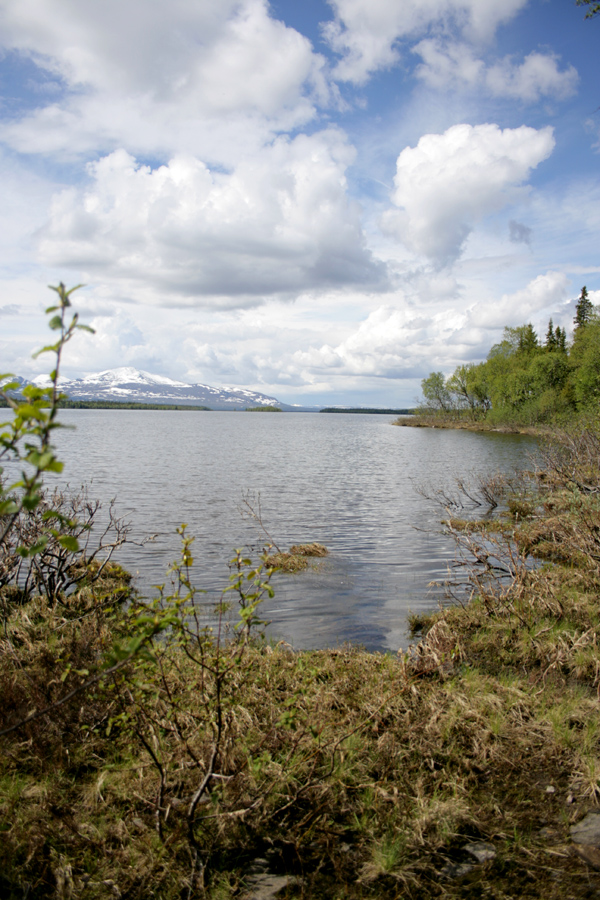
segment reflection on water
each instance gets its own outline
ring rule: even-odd
[[[154,533],[157,538],[144,547],[126,547],[119,559],[134,573],[143,592],[164,581],[167,566],[178,554],[177,526],[185,521],[194,537],[196,583],[208,591],[207,599],[215,599],[228,580],[227,562],[236,547],[263,545],[256,522],[240,514],[243,497],[260,498],[263,522],[280,547],[314,540],[327,545],[331,554],[314,569],[296,576],[275,575],[275,597],[263,607],[272,635],[285,638],[298,647],[324,647],[351,640],[373,650],[406,647],[406,613],[433,607],[439,595],[428,583],[443,576],[454,549],[451,540],[438,533],[441,510],[416,492],[420,484],[440,485],[471,471],[506,471],[527,464],[527,454],[536,446],[531,439],[520,436],[392,427],[392,417],[369,415],[207,413],[171,411],[67,410],[60,414],[63,422],[77,426],[59,433],[58,440],[68,482],[74,487],[91,478],[91,495],[105,501],[116,496],[118,511],[130,520],[135,541]]]

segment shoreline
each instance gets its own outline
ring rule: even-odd
[[[490,483],[508,509],[503,518],[466,522],[445,518],[473,589],[473,597],[421,617],[422,640],[396,655],[368,652],[354,646],[308,652],[241,636],[217,648],[203,632],[199,644],[186,644],[164,632],[117,678],[61,706],[57,714],[2,738],[0,774],[7,789],[0,799],[0,894],[36,880],[42,897],[53,896],[60,879],[71,878],[73,896],[109,897],[103,886],[117,885],[123,897],[179,896],[197,874],[190,859],[200,858],[202,875],[191,895],[217,900],[253,897],[275,885],[286,900],[378,900],[488,897],[539,900],[583,900],[600,890],[600,829],[594,830],[600,798],[600,671],[598,665],[600,570],[596,488],[600,483],[600,437],[585,433],[554,449],[542,478],[525,472],[519,481]],[[10,699],[2,715],[14,718],[19,702],[25,712],[87,677],[120,635],[129,641],[141,611],[143,628],[154,627],[144,606],[130,613],[106,606],[106,597],[128,589],[128,578],[114,566],[98,589],[102,602],[92,618],[81,617],[76,596],[71,610],[41,611],[39,598],[14,606],[6,627],[26,665],[15,666],[10,652],[0,653],[0,687]],[[61,682],[61,646],[49,649],[47,623],[53,616],[76,663]],[[253,588],[263,576],[240,557],[239,572]],[[158,604],[152,615],[176,616],[176,607]],[[252,593],[248,593],[245,619],[254,616]]]
[[[538,437],[551,434],[553,429],[545,424],[537,426],[514,424],[491,425],[482,421],[446,420],[432,416],[423,416],[416,415],[409,417],[398,417],[392,424],[399,427],[430,428],[457,430],[464,430],[479,433],[520,434]]]

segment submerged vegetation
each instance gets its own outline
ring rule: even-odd
[[[396,655],[372,654],[355,647],[295,652],[285,643],[271,645],[264,637],[260,603],[272,590],[268,551],[257,561],[238,551],[231,561],[229,582],[209,624],[199,615],[199,592],[190,580],[194,543],[181,526],[182,554],[154,601],[138,597],[111,555],[127,531],[110,515],[99,542],[90,527],[100,509],[87,499],[44,494],[43,472],[59,468],[51,446],[61,348],[71,334],[63,319],[69,295],[64,291],[53,393],[29,393],[1,434],[0,452],[34,473],[0,486],[0,896],[8,898],[208,898],[261,897],[300,898],[498,898],[589,898],[600,892],[600,837],[571,831],[600,801],[600,667],[597,642],[600,623],[600,431],[592,425],[554,433],[535,472],[438,491],[445,529],[456,538],[458,571],[448,581],[449,605],[414,623],[422,642]],[[472,506],[503,511],[476,521]],[[320,545],[298,545],[288,552],[306,556]]]

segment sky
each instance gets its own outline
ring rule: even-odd
[[[242,386],[300,405],[411,406],[420,393],[420,380],[434,370],[450,374],[458,364],[484,359],[505,328],[531,322],[543,336],[549,319],[571,332],[576,299],[585,283],[593,302],[600,304],[600,17],[585,21],[585,9],[565,0],[272,0],[0,0],[0,368],[29,378],[48,370],[48,356],[32,360],[30,353],[48,341],[44,309],[52,300],[47,284],[86,285],[71,298],[82,319],[96,334],[79,334],[66,349],[62,373],[71,379],[118,366],[131,366],[176,379],[218,386]]]

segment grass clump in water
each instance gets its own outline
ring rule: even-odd
[[[274,569],[293,574],[305,570],[310,564],[310,560],[316,558],[322,558],[328,555],[329,552],[325,546],[321,544],[312,542],[304,544],[292,545],[288,551],[279,551],[266,557],[266,564]]]
[[[435,613],[419,612],[412,612],[408,612],[407,621],[409,628],[409,634],[411,638],[420,637],[424,637],[436,621]]]

